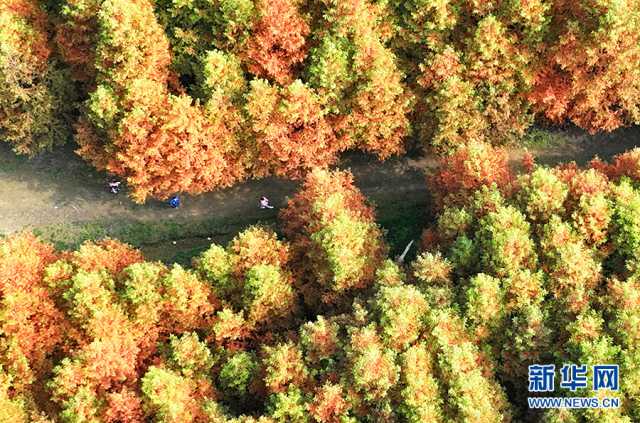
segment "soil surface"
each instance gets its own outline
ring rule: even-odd
[[[255,216],[259,198],[265,194],[276,208],[286,205],[286,199],[294,194],[299,182],[270,178],[242,183],[232,188],[196,196],[183,195],[180,209],[171,209],[164,202],[150,201],[143,205],[134,204],[127,196],[125,188],[118,196],[107,192],[105,175],[94,170],[73,153],[73,146],[61,148],[51,153],[45,153],[31,160],[14,156],[6,142],[0,144],[0,233],[8,234],[19,230],[53,224],[103,220],[152,221],[163,219],[188,220],[213,216],[223,219],[228,217]],[[374,203],[383,204],[387,201],[428,196],[428,188],[425,183],[424,172],[436,163],[432,157],[402,157],[381,162],[362,154],[347,154],[336,167],[353,171],[357,185]],[[550,164],[573,160],[583,165],[597,155],[605,159],[640,144],[640,127],[631,127],[604,134],[590,135],[576,128],[555,129],[551,131],[556,143],[529,147],[539,163]],[[523,152],[523,148],[511,148],[510,157],[517,161]]]

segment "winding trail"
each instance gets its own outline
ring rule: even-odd
[[[0,145],[0,233],[8,234],[19,230],[55,224],[107,220],[121,220],[133,222],[150,222],[162,219],[190,220],[214,215],[219,218],[247,216],[247,223],[254,218],[259,197],[266,194],[275,206],[282,206],[296,190],[299,183],[275,178],[246,182],[228,189],[196,196],[183,196],[183,206],[173,211],[160,201],[150,201],[143,205],[137,205],[128,199],[125,192],[115,196],[106,191],[104,175],[95,171],[72,152],[71,145],[29,160],[16,157],[4,142]],[[382,204],[390,199],[427,197],[428,193],[424,178],[424,171],[435,164],[434,158],[397,158],[382,162],[361,154],[347,154],[337,167],[352,170],[357,186],[375,203]],[[564,140],[558,144],[532,150],[539,163],[550,164],[574,160],[582,165],[598,154],[603,160],[640,144],[640,127],[630,127],[606,134],[589,135],[575,128],[553,130],[552,134]],[[516,160],[522,155],[522,149],[514,148],[509,151],[512,159]]]

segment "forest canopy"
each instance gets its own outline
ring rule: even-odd
[[[135,202],[211,191],[271,175],[300,181],[298,190],[279,211],[277,223],[247,226],[225,245],[210,244],[187,265],[149,260],[134,246],[109,238],[85,242],[73,250],[60,250],[28,231],[0,237],[0,422],[71,423],[292,423],[463,422],[630,423],[640,421],[640,148],[611,159],[541,167],[528,152],[520,163],[513,163],[504,146],[517,145],[532,126],[573,125],[592,133],[640,124],[640,0],[0,0],[0,137],[16,153],[31,158],[69,142],[78,156],[125,188]],[[350,171],[328,169],[350,150],[381,160],[418,150],[440,160],[427,176],[433,219],[425,214],[419,252],[408,262],[390,256],[389,228],[379,225],[374,207],[357,187]],[[528,365],[587,364],[608,364],[620,366],[620,390],[577,388],[569,396],[619,399],[620,408],[536,410],[528,406]]]
[[[498,422],[521,421],[570,422],[632,422],[640,419],[639,373],[640,265],[640,149],[618,155],[610,164],[596,159],[585,169],[572,163],[552,168],[539,166],[527,157],[521,172],[507,165],[500,148],[472,146],[458,151],[454,160],[445,160],[430,176],[439,204],[435,221],[425,229],[420,253],[411,264],[391,260],[373,209],[354,185],[349,172],[314,169],[280,215],[279,227],[251,226],[225,245],[213,244],[188,267],[147,261],[138,250],[112,239],[85,243],[75,251],[59,251],[27,232],[0,239],[0,420],[16,422],[385,422]],[[621,399],[620,409],[535,411],[527,407],[527,366],[533,363],[618,363],[622,375],[620,391],[603,390],[597,394]],[[572,395],[588,396],[580,389]]]
[[[191,0],[187,1],[111,0],[1,0],[0,11],[0,138],[10,143],[15,152],[32,156],[74,138],[80,156],[97,168],[127,181],[133,200],[143,202],[150,197],[164,199],[177,192],[199,193],[229,186],[245,179],[274,175],[300,179],[313,168],[330,166],[347,150],[362,150],[383,159],[417,147],[448,154],[471,142],[485,141],[496,145],[517,142],[534,122],[556,124],[572,123],[591,132],[610,131],[623,125],[640,123],[640,4],[637,0],[565,1],[359,0]]]

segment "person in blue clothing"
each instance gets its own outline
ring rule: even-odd
[[[169,200],[169,205],[173,208],[178,208],[180,205],[180,199],[178,195],[173,195]]]

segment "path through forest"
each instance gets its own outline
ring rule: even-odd
[[[266,195],[276,207],[284,206],[287,196],[292,196],[298,186],[297,182],[274,178],[246,182],[227,189],[195,196],[182,195],[182,206],[178,209],[171,209],[163,202],[152,200],[143,205],[134,204],[127,196],[126,189],[116,196],[105,189],[105,176],[93,170],[67,148],[43,155],[30,161],[13,157],[9,149],[4,144],[0,146],[0,181],[0,199],[0,232],[9,233],[26,228],[70,222],[94,221],[99,219],[139,221],[151,221],[161,219],[192,219],[213,215],[221,217],[255,216],[260,196]],[[338,167],[353,170],[358,185],[374,202],[383,201],[390,196],[397,197],[407,194],[426,195],[426,188],[420,167],[424,163],[414,163],[408,159],[396,159],[381,163],[361,155],[353,154],[343,160]]]
[[[69,146],[31,160],[15,157],[5,143],[0,143],[0,233],[8,234],[23,229],[57,224],[107,220],[111,221],[152,222],[167,219],[188,221],[213,216],[222,221],[227,218],[241,221],[246,218],[247,224],[260,215],[257,206],[259,196],[266,195],[276,207],[284,205],[287,197],[295,193],[298,183],[275,178],[247,182],[225,190],[196,196],[183,196],[183,207],[175,210],[158,201],[151,201],[141,206],[130,201],[124,192],[115,196],[105,190],[105,175],[95,171],[74,154]],[[352,169],[358,186],[374,203],[384,204],[390,201],[401,202],[405,199],[426,198],[428,194],[424,178],[424,170],[434,164],[434,159],[404,157],[381,162],[360,154],[349,154],[337,167]],[[531,149],[539,162],[549,164],[572,160],[583,164],[596,155],[606,158],[640,144],[640,127],[632,127],[605,134],[591,136],[575,128],[551,131],[546,141]],[[515,161],[523,151],[513,148],[510,154]]]

